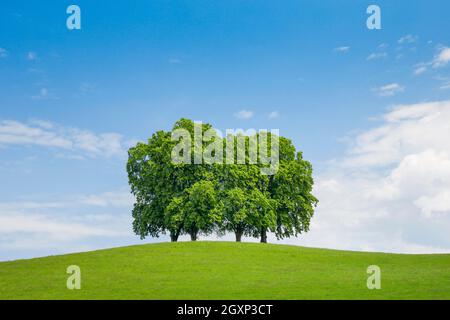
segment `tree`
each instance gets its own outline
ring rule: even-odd
[[[287,237],[294,236],[309,231],[310,221],[314,213],[314,209],[318,201],[312,194],[313,183],[312,172],[312,165],[307,161],[303,160],[301,152],[298,152],[296,158],[290,161],[281,161],[279,169],[277,173],[271,180],[269,188],[271,194],[271,198],[277,202],[277,225],[275,235],[280,239]]]
[[[184,214],[183,218],[184,224],[184,229],[191,237],[192,241],[198,240],[197,239],[199,232],[208,235],[213,231],[217,223],[220,223],[221,219],[221,211],[222,209],[216,195],[215,187],[213,182],[205,180],[197,182],[191,187],[186,190],[186,198],[183,207]]]
[[[267,231],[274,231],[276,224],[276,212],[277,202],[270,198],[270,194],[267,192],[262,192],[258,190],[254,190],[251,195],[252,203],[252,216],[254,220],[253,224],[255,227],[254,237],[258,237],[259,235],[261,243],[267,243]]]
[[[170,237],[172,242],[177,242],[178,238],[184,229],[184,217],[185,213],[184,208],[184,199],[181,197],[174,197],[170,202],[166,208],[164,213],[164,219],[165,227],[170,233]]]
[[[171,200],[172,196],[172,185],[163,183],[169,179],[171,167],[166,165],[167,161],[164,157],[165,152],[161,152],[164,148],[169,149],[170,136],[165,132],[159,131],[150,138],[148,144],[139,143],[128,151],[129,157],[127,165],[128,177],[132,192],[135,196],[136,201],[132,213],[134,219],[133,224],[133,231],[143,239],[148,235],[156,237],[165,230],[164,212],[166,207]]]
[[[318,200],[312,195],[313,181],[311,164],[303,158],[289,139],[265,133],[269,153],[261,155],[261,144],[254,143],[265,140],[261,133],[248,136],[239,134],[221,139],[209,124],[201,124],[200,129],[203,134],[202,138],[191,141],[199,127],[188,119],[180,119],[173,127],[172,131],[158,131],[145,143],[139,143],[134,147],[130,148],[127,169],[132,192],[136,200],[132,211],[134,232],[143,238],[149,235],[155,237],[168,232],[172,241],[177,241],[180,235],[189,234],[194,242],[200,233],[209,234],[216,230],[220,233],[235,232],[236,241],[241,241],[242,236],[260,237],[261,242],[267,242],[267,232],[274,232],[278,239],[297,235],[307,231]],[[222,154],[226,156],[225,162],[216,163],[210,159],[221,158]],[[272,159],[272,163],[262,162],[262,157]],[[268,166],[275,170],[267,176]],[[209,153],[208,161],[202,157]],[[180,158],[185,161],[173,161]]]
[[[260,224],[259,236],[262,242],[267,242],[267,231],[274,231],[277,239],[293,236],[309,231],[309,224],[318,201],[312,194],[313,183],[312,172],[312,167],[310,163],[303,159],[301,152],[296,153],[296,149],[290,139],[280,136],[278,139],[278,152],[279,161],[276,173],[272,175],[259,175],[259,189],[264,197],[259,197],[261,211],[264,208],[268,214],[265,219],[261,218],[257,220]],[[268,132],[268,150],[272,150],[271,144],[273,140],[272,134]],[[275,214],[275,229],[273,226],[272,214]],[[263,166],[260,162],[258,166]],[[257,236],[258,232],[253,235]],[[267,224],[263,224],[264,220]]]
[[[223,192],[223,210],[222,223],[221,225],[222,231],[230,231],[235,232],[236,242],[241,242],[242,235],[251,235],[253,229],[251,217],[251,213],[249,209],[249,199],[246,193],[241,188],[235,188]]]
[[[158,131],[152,135],[147,144],[139,143],[134,147],[130,148],[128,155],[127,169],[130,186],[136,200],[132,214],[134,219],[133,224],[133,231],[143,239],[148,235],[156,237],[169,231],[172,242],[176,241],[181,234],[187,233],[196,238],[199,231],[210,232],[212,226],[207,226],[201,218],[197,224],[193,223],[192,208],[185,205],[199,198],[195,197],[198,188],[206,186],[203,184],[191,189],[196,183],[206,180],[211,180],[211,164],[200,164],[196,165],[183,163],[173,163],[172,154],[177,142],[172,140],[172,131],[179,129],[183,129],[193,136],[194,132],[194,123],[187,119],[181,119],[175,123],[171,132]],[[188,155],[194,163],[194,149],[199,148],[201,152],[205,147],[202,141],[201,145],[192,144]],[[210,124],[201,124],[201,130],[206,131],[212,128]],[[195,232],[196,225],[202,226]],[[187,197],[191,193],[191,198]]]
[[[219,196],[223,204],[222,219],[219,229],[222,234],[228,232],[234,232],[237,243],[241,241],[243,235],[248,236],[254,236],[259,233],[259,228],[257,224],[255,205],[253,195],[255,192],[266,189],[267,183],[261,183],[266,177],[261,175],[260,168],[257,163],[253,163],[257,155],[257,149],[252,150],[256,153],[252,155],[250,146],[253,138],[257,138],[239,134],[234,136],[228,135],[223,141],[223,154],[226,156],[225,165],[216,166],[215,174],[218,180]],[[240,161],[244,162],[244,164],[236,164]],[[232,156],[228,151],[233,150]]]

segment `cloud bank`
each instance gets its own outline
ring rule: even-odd
[[[40,252],[44,254],[50,254],[87,250],[102,247],[99,243],[106,242],[116,239],[128,239],[132,235],[130,211],[134,200],[127,187],[116,191],[90,195],[60,195],[50,201],[43,198],[10,202],[0,202],[0,260],[23,256],[35,256]]]
[[[434,102],[399,106],[384,114],[381,125],[352,137],[346,156],[331,161],[328,171],[316,177],[315,192],[320,202],[313,220],[310,233],[295,241],[286,241],[315,246],[358,250],[415,253],[450,252],[450,163],[450,101]]]
[[[68,152],[83,157],[88,157],[92,158],[101,157],[121,157],[126,156],[126,151],[131,142],[125,140],[122,135],[115,133],[105,133],[97,134],[91,131],[77,128],[73,128],[63,127],[46,121],[38,120],[33,120],[26,123],[13,120],[0,120],[0,147],[17,146],[35,146],[51,148]]]

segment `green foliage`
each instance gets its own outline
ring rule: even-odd
[[[276,237],[281,238],[295,236],[309,230],[309,224],[314,212],[314,208],[318,201],[312,194],[313,183],[312,172],[312,167],[310,163],[302,159],[301,153],[297,153],[296,159],[292,161],[282,161],[278,171],[271,180],[270,187],[271,196],[277,203],[277,218]]]
[[[277,238],[295,236],[309,230],[309,225],[317,200],[312,194],[313,181],[311,164],[303,159],[301,153],[297,153],[291,141],[283,137],[279,137],[279,163],[275,175],[264,175],[261,168],[268,166],[258,161],[259,150],[250,151],[255,142],[261,140],[260,133],[253,136],[228,136],[223,139],[219,137],[210,124],[201,124],[203,134],[208,131],[210,136],[208,141],[194,139],[195,123],[188,119],[181,119],[174,124],[172,132],[159,131],[153,134],[147,144],[139,143],[129,150],[127,169],[132,192],[136,199],[132,214],[134,232],[144,238],[149,235],[155,237],[169,232],[172,241],[176,241],[181,234],[189,234],[192,240],[196,240],[199,234],[235,232],[237,242],[241,240],[242,235],[260,237],[262,242],[267,242],[267,232],[274,232]],[[172,141],[172,133],[180,128],[192,138],[185,149],[179,150],[174,147],[185,139],[182,135],[179,141]],[[214,156],[221,152],[225,158],[224,162],[198,162],[196,155],[206,153]],[[190,163],[172,162],[173,150],[181,157],[189,159]],[[244,164],[238,164],[238,153],[245,147]],[[271,151],[272,134],[268,132],[267,146]],[[233,150],[234,158],[229,157],[229,150]],[[210,148],[214,142],[219,149]]]

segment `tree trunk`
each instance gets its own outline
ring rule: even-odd
[[[241,242],[242,232],[243,231],[236,231],[235,234],[236,238],[236,242]]]
[[[197,232],[193,232],[189,235],[191,236],[191,241],[196,241],[197,239]]]
[[[267,230],[264,228],[262,228],[261,231],[261,238],[260,242],[263,243],[267,243]]]
[[[170,231],[170,234],[171,242],[177,242],[179,236],[181,232],[181,229],[177,229],[179,230]]]

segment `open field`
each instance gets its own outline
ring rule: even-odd
[[[450,255],[407,255],[342,251],[268,244],[220,242],[183,242],[142,245],[41,258],[0,263],[0,299],[450,299]],[[366,285],[367,277],[366,269],[370,265],[378,265],[382,270],[382,290],[368,290]],[[68,265],[78,265],[81,269],[81,290],[67,290],[66,285]]]

